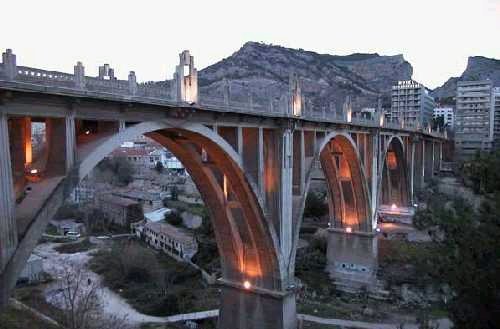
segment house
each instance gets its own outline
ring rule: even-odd
[[[118,191],[113,192],[113,195],[120,198],[128,199],[140,204],[142,207],[144,212],[150,212],[162,208],[163,206],[162,195],[166,194],[158,191],[144,191],[133,189],[124,190]]]
[[[142,233],[145,240],[148,244],[156,249],[161,250],[170,255],[182,259],[190,260],[196,253],[198,249],[198,245],[194,236],[183,230],[165,222],[145,222]]]
[[[99,197],[99,206],[101,210],[107,218],[110,224],[114,224],[122,226],[128,226],[132,223],[140,221],[143,219],[143,211],[141,205],[137,202],[131,199],[119,197],[115,195],[109,194],[104,194]]]
[[[35,254],[31,254],[23,270],[19,276],[17,281],[32,283],[40,281],[42,279],[43,269],[43,258]]]
[[[66,219],[62,220],[52,220],[50,221],[50,225],[54,226],[56,229],[58,234],[61,235],[65,235],[69,232],[76,232],[82,235],[86,235],[86,229],[84,224],[83,223],[79,223],[72,219]]]

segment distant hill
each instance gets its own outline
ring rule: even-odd
[[[500,60],[479,56],[472,56],[474,57],[469,57],[466,69],[460,77],[452,77],[442,86],[435,89],[431,92],[431,95],[439,99],[443,99],[450,98],[455,96],[457,83],[458,81],[473,80],[481,80],[488,79],[492,80],[495,86],[500,86]]]
[[[223,78],[230,82],[231,100],[247,101],[250,92],[255,103],[269,104],[270,100],[281,97],[288,89],[288,81],[290,72],[296,72],[302,80],[302,88],[307,98],[317,106],[327,106],[333,103],[339,110],[347,95],[351,96],[355,107],[376,106],[378,94],[389,95],[391,87],[396,81],[410,79],[413,71],[412,65],[404,59],[403,55],[387,56],[382,56],[378,54],[355,54],[344,56],[321,54],[300,49],[294,49],[254,42],[247,42],[240,49],[230,56],[200,71],[199,76],[200,93],[208,97],[222,97],[223,89]]]

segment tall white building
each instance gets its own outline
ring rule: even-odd
[[[495,98],[493,94],[493,86],[491,80],[484,80],[482,81],[461,81],[457,83],[455,122],[455,149],[458,158],[463,160],[472,158],[477,151],[489,151],[492,149],[494,137],[494,124],[495,112],[494,110]]]
[[[439,108],[434,108],[433,113],[433,118],[435,119],[439,117],[443,117],[444,121],[444,126],[447,127],[453,128],[454,126],[454,109],[451,107],[437,107]]]
[[[495,87],[494,89],[493,87],[494,107],[494,148],[496,149],[500,149],[500,87]]]
[[[392,89],[391,109],[388,120],[396,121],[415,124],[416,123],[423,127],[427,126],[427,124],[431,122],[433,115],[433,110],[436,106],[433,98],[428,93],[427,89],[421,84],[413,80],[409,80],[405,81],[398,81],[397,85],[393,86]]]

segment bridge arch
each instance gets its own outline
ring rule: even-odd
[[[244,173],[241,156],[233,149],[231,145],[215,132],[202,124],[181,123],[162,121],[160,122],[143,122],[129,127],[102,142],[91,151],[79,155],[79,179],[83,179],[98,163],[125,141],[133,139],[141,135],[146,135],[171,151],[183,164],[193,179],[206,205],[213,224],[220,256],[223,279],[234,284],[241,284],[247,280],[253,285],[272,290],[281,289],[283,273],[280,269],[280,259],[277,254],[276,237],[263,212],[262,204],[254,185]]]
[[[401,137],[397,135],[392,135],[388,140],[382,154],[382,170],[380,170],[378,181],[378,205],[393,205],[407,207],[410,202],[408,183],[408,170],[407,166],[405,145]]]
[[[360,155],[355,142],[349,134],[341,132],[332,132],[325,136],[318,150],[319,158],[327,182],[327,186],[330,216],[334,220],[332,224],[334,228],[350,228],[357,231],[371,232],[371,214],[370,199],[368,191],[368,186]]]

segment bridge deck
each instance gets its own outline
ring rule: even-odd
[[[20,203],[16,205],[16,220],[19,237],[23,237],[31,223],[40,209],[43,209],[43,206],[50,197],[57,186],[64,178],[64,176],[57,176],[53,177],[47,177],[36,183],[29,183],[27,187],[31,187],[31,191],[27,192],[26,196]]]

